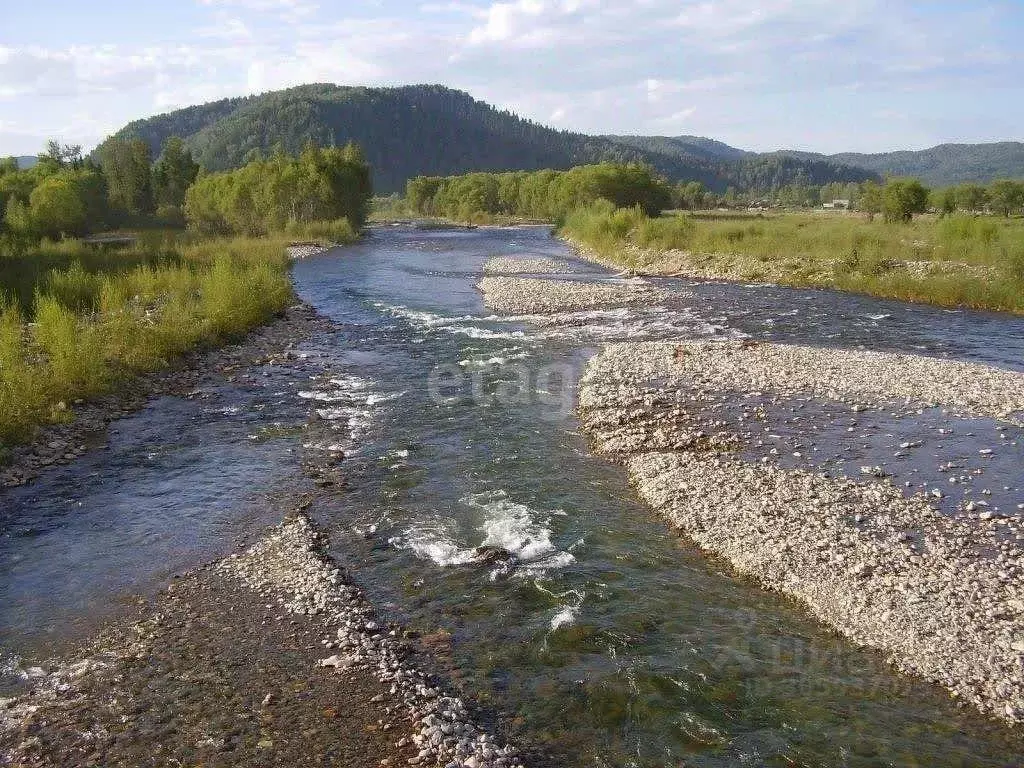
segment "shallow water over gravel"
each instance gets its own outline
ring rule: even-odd
[[[926,353],[1024,369],[1024,319],[953,312],[823,292],[656,280],[671,295],[662,307],[499,319],[484,308],[475,285],[488,258],[507,255],[565,260],[578,277],[616,281],[608,273],[576,260],[541,228],[440,232],[378,227],[362,245],[305,259],[294,267],[299,294],[339,324],[338,331],[305,343],[306,364],[189,400],[162,400],[117,427],[109,449],[0,500],[0,618],[5,646],[31,656],[50,632],[74,635],[76,621],[126,592],[141,589],[275,514],[262,496],[309,485],[296,477],[300,460],[335,467],[347,484],[322,488],[310,512],[329,527],[338,559],[350,565],[378,605],[426,633],[461,681],[525,743],[551,751],[556,765],[717,766],[1014,765],[1024,760],[1024,741],[971,712],[960,712],[936,689],[894,676],[878,655],[858,650],[814,625],[797,606],[733,577],[677,537],[634,497],[621,468],[589,455],[572,414],[572,383],[597,344],[629,338],[756,338]],[[966,488],[1009,514],[1020,514],[1021,429],[1002,430],[987,420],[951,420],[940,413],[853,412],[834,404],[787,402],[767,404],[770,417],[749,449],[855,476],[862,466],[883,465],[900,482],[944,486],[951,513]],[[949,461],[970,484],[949,484]]]

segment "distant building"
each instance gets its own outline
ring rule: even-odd
[[[834,199],[833,201],[824,203],[822,208],[829,209],[835,209],[848,210],[851,206],[851,201],[848,199]]]

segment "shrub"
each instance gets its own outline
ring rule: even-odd
[[[61,271],[57,270],[50,272],[45,281],[45,294],[57,300],[67,309],[78,314],[89,313],[95,310],[103,280],[99,276],[86,272],[80,262],[75,262],[69,269]]]

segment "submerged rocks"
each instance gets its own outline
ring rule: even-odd
[[[180,578],[139,621],[99,638],[85,660],[54,661],[24,695],[0,701],[0,764],[32,766],[178,764],[259,765],[321,764],[323,755],[332,754],[332,763],[370,768],[380,764],[522,768],[517,750],[500,742],[475,720],[467,703],[422,668],[411,634],[381,619],[367,600],[326,555],[327,541],[304,516],[295,516],[276,527],[252,547]]]
[[[639,280],[615,283],[605,282],[601,283],[562,279],[552,280],[533,278],[505,277],[484,277],[477,285],[482,292],[485,304],[494,311],[512,314],[528,314],[592,309],[654,303],[663,298],[663,293],[646,282]]]
[[[1024,722],[1024,659],[1016,646],[1024,635],[1024,537],[1020,528],[994,516],[958,520],[939,513],[924,494],[907,497],[874,465],[862,466],[860,482],[780,466],[766,457],[757,463],[739,459],[740,436],[716,427],[697,406],[723,392],[768,392],[845,402],[857,408],[891,403],[941,405],[962,414],[1002,419],[1017,425],[1024,406],[1024,375],[982,366],[906,355],[768,344],[685,342],[611,345],[592,360],[578,387],[581,424],[599,451],[623,461],[642,497],[701,547],[727,559],[739,571],[774,589],[802,600],[817,617],[857,642],[884,650],[898,668],[942,685],[958,700],[1008,722]]]

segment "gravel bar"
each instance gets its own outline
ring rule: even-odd
[[[688,405],[718,391],[766,390],[784,394],[803,394],[861,405],[906,400],[1021,423],[1010,415],[1021,409],[1022,375],[976,365],[913,356],[767,344],[699,343],[631,343],[610,346],[592,360],[579,385],[580,422],[598,451],[625,463],[642,498],[704,549],[724,557],[740,572],[805,603],[816,617],[856,642],[882,650],[897,668],[944,686],[954,698],[1010,723],[1024,723],[1024,536],[1017,521],[990,515],[968,520],[944,516],[922,495],[907,496],[886,479],[856,482],[807,471],[781,468],[766,458],[758,463],[737,460],[738,436],[692,417]]]
[[[337,245],[326,245],[319,243],[311,243],[293,243],[287,246],[287,252],[289,259],[296,260],[315,256],[326,252]]]
[[[1017,426],[1024,426],[1024,374],[984,365],[922,356],[862,350],[845,350],[785,344],[749,342],[690,341],[637,343],[609,347],[594,361],[589,371],[594,378],[663,380],[667,386],[680,385],[707,391],[771,392],[783,395],[807,395],[857,406],[880,406],[895,403],[925,407],[945,407],[960,415],[998,419]]]
[[[352,668],[369,670],[389,688],[388,696],[406,710],[415,727],[410,741],[418,752],[407,764],[445,766],[451,768],[522,768],[514,748],[499,744],[494,737],[473,723],[463,699],[446,693],[442,685],[407,661],[408,651],[397,628],[385,626],[358,589],[346,584],[338,568],[323,554],[321,536],[303,516],[287,523],[243,554],[222,561],[218,571],[237,578],[261,595],[283,601],[285,609],[294,614],[319,617],[331,631],[324,643],[327,650],[335,652],[319,661],[320,666],[340,674]]]
[[[525,258],[500,257],[490,259],[484,266],[484,274],[551,274],[572,273],[573,271],[569,264],[554,259],[540,258]]]
[[[640,279],[615,283],[598,283],[581,281],[510,277],[485,277],[477,284],[483,295],[486,306],[495,311],[510,314],[529,314],[630,306],[656,303],[664,297],[664,293]]]

